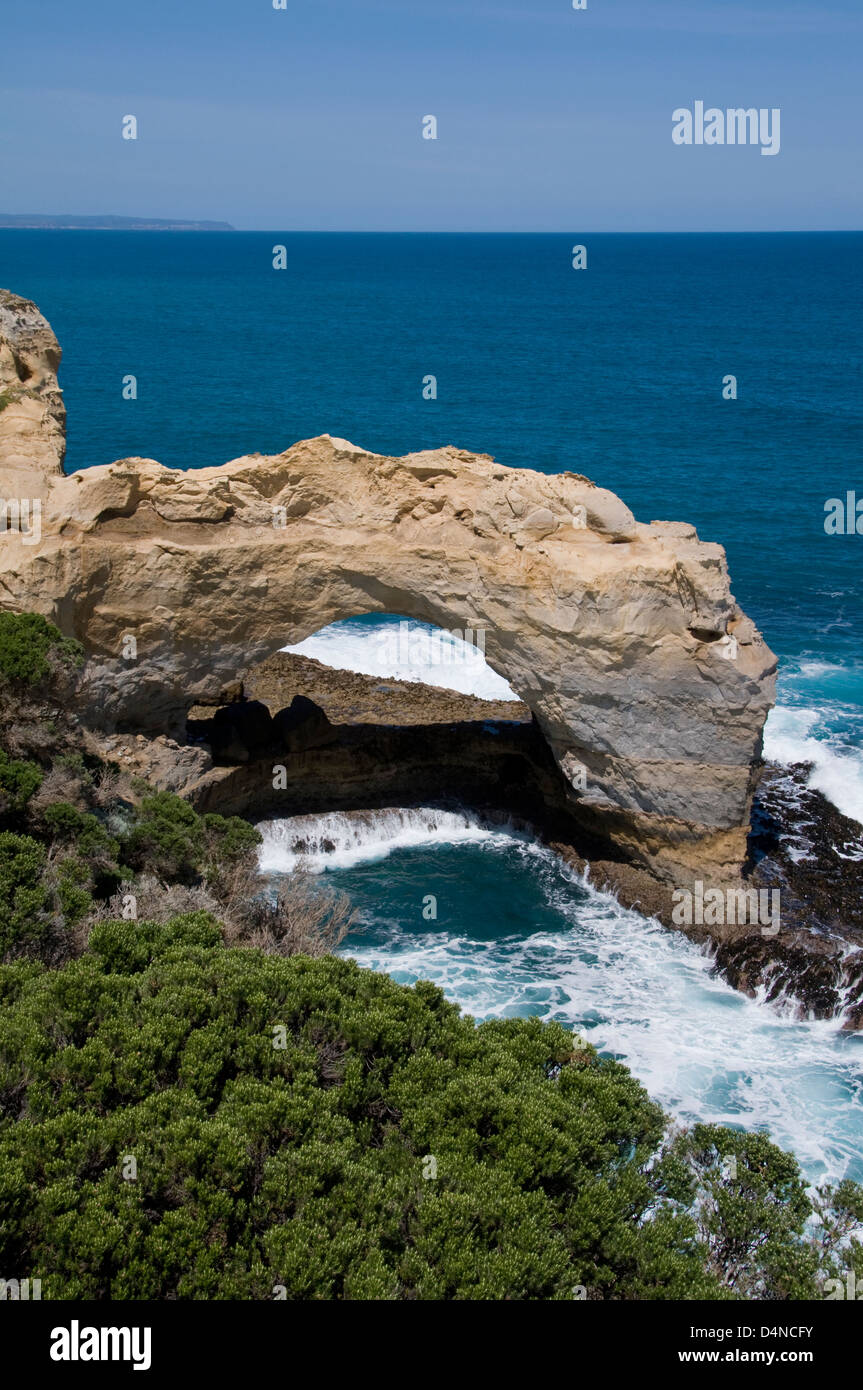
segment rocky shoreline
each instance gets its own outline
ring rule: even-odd
[[[202,759],[182,788],[198,809],[260,818],[338,810],[359,815],[399,806],[467,807],[492,820],[506,819],[532,832],[598,888],[612,890],[620,901],[672,925],[670,891],[630,862],[610,856],[608,844],[573,821],[566,786],[528,709],[518,702],[485,701],[443,688],[331,669],[310,658],[279,652],[249,672],[245,684],[232,687],[222,713],[235,741],[232,750],[210,762],[216,708],[196,707],[190,713],[189,736],[198,741],[182,753]],[[846,1029],[863,1027],[863,828],[806,785],[810,769],[805,764],[789,768],[764,763],[754,803],[745,886],[781,890],[781,930],[765,936],[757,926],[690,927],[683,930],[712,953],[717,969],[737,990],[783,1004],[800,1018],[842,1018]],[[263,708],[271,720],[300,703],[300,717],[294,721],[295,750],[289,754],[272,733],[266,746],[246,748],[238,734],[243,723],[261,729],[253,711]],[[272,787],[273,761],[281,757],[284,774],[280,788]]]
[[[808,786],[812,765],[801,763],[789,767],[767,764],[753,807],[753,828],[750,840],[753,883],[781,890],[782,931],[770,941],[749,939],[734,950],[719,948],[717,962],[731,983],[751,994],[760,986],[769,1000],[791,995],[807,1017],[826,1018],[842,1015],[848,1028],[863,1027],[863,825],[841,813],[824,795]]]
[[[599,889],[612,891],[620,902],[672,926],[670,890],[626,859],[610,857],[608,842],[591,838],[572,818],[561,774],[527,708],[517,702],[486,701],[437,687],[334,670],[310,658],[279,652],[225,692],[226,705],[192,708],[186,740],[81,729],[83,746],[152,786],[182,795],[199,810],[256,819],[339,811],[360,817],[382,810],[423,806],[472,810],[492,823],[505,821],[536,836]],[[765,937],[757,927],[679,928],[712,954],[716,969],[734,988],[788,1008],[798,1018],[839,1019],[845,1029],[863,1029],[863,826],[840,813],[822,794],[808,787],[809,765],[787,767],[764,763],[754,801],[745,886],[781,890],[781,930]],[[220,755],[210,742],[219,708],[234,744]],[[263,747],[247,747],[237,733],[261,727],[260,709],[271,723]],[[290,737],[276,738],[278,714],[300,705]],[[273,767],[284,769],[280,787],[273,787]]]
[[[791,999],[800,1014],[861,1022],[858,832],[797,776],[759,765],[763,725],[774,698],[776,659],[732,595],[724,550],[681,521],[639,522],[621,499],[579,474],[516,469],[452,446],[389,458],[330,434],[300,442],[276,455],[249,454],[218,467],[183,471],[140,457],[65,474],[65,408],[57,377],[61,346],[35,303],[0,289],[0,469],[13,523],[0,550],[4,611],[38,614],[81,643],[86,657],[75,705],[87,738],[129,773],[188,798],[196,808],[254,817],[453,803],[519,821],[620,900],[671,925],[674,895],[703,886],[780,888],[782,929],[767,935],[758,927],[682,927],[715,952],[717,967],[740,989]],[[445,630],[483,631],[486,657],[525,703],[486,702],[416,684],[357,677],[273,649],[359,613],[399,613]]]

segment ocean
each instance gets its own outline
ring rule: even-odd
[[[61,340],[71,470],[139,454],[175,467],[206,467],[249,452],[277,453],[298,439],[327,432],[390,455],[452,443],[517,467],[577,471],[620,494],[640,519],[683,519],[726,548],[735,596],[780,658],[779,699],[768,722],[765,752],[779,761],[811,761],[813,783],[843,811],[863,821],[863,681],[861,579],[862,536],[825,534],[825,502],[854,490],[862,500],[863,234],[529,235],[45,232],[0,230],[0,284],[37,301]],[[624,1060],[673,1114],[763,1127],[796,1152],[811,1180],[863,1174],[863,1039],[841,1034],[835,1022],[801,1023],[716,981],[697,949],[594,891],[515,833],[419,813],[381,817],[359,837],[344,825],[321,863],[361,907],[361,924],[343,949],[400,979],[432,978],[476,1016],[529,1011],[563,1019]],[[300,648],[337,666],[381,670],[381,620],[357,619],[314,636]],[[500,696],[500,677],[476,667],[458,670],[459,688]],[[268,865],[289,872],[288,831],[269,827]],[[426,922],[419,910],[426,893],[438,897],[439,918]],[[411,673],[452,685],[454,666]],[[574,244],[587,245],[587,270],[572,269]],[[273,246],[287,247],[287,268],[273,270]],[[123,379],[136,377],[137,400],[123,399]],[[737,399],[722,397],[727,377],[736,377]],[[427,377],[436,378],[436,399],[423,398]]]

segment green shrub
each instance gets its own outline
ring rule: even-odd
[[[42,771],[36,763],[28,760],[10,759],[4,750],[0,747],[0,796],[5,799],[10,809],[21,812],[29,799],[41,785],[43,778]]]
[[[592,1299],[802,1298],[815,1296],[836,1265],[838,1243],[863,1217],[863,1192],[851,1183],[824,1197],[825,1224],[817,1241],[803,1229],[812,1210],[793,1159],[759,1136],[702,1125],[662,1146],[666,1119],[623,1066],[600,1057],[559,1025],[516,1017],[473,1025],[428,982],[409,989],[342,958],[277,957],[218,945],[219,925],[208,913],[192,912],[164,924],[110,921],[94,927],[87,954],[58,971],[19,962],[0,968],[0,1268],[38,1271],[45,1297],[57,1299],[271,1299],[280,1285],[290,1299],[571,1299],[581,1286]],[[861,1262],[854,1242],[841,1258]]]
[[[260,834],[252,825],[238,817],[225,817],[215,814],[200,817],[188,802],[168,791],[144,796],[137,811],[135,823],[125,838],[123,849],[126,860],[136,870],[152,873],[167,881],[193,882],[200,878],[213,876],[244,858],[260,843]]]
[[[699,1124],[676,1138],[666,1153],[665,1164],[682,1163],[687,1203],[696,1207],[699,1237],[709,1252],[709,1265],[735,1294],[748,1300],[804,1300],[818,1295],[820,1277],[829,1274],[844,1238],[863,1224],[863,1188],[847,1181],[834,1191],[824,1190],[813,1204],[794,1156],[777,1148],[765,1134],[736,1131],[717,1125]],[[842,1252],[842,1268],[856,1266],[858,1275],[863,1276],[860,1242],[851,1241]],[[819,1215],[817,1238],[808,1238],[807,1231],[815,1210]]]
[[[120,850],[119,842],[110,835],[95,815],[80,811],[69,803],[57,802],[47,807],[43,814],[45,824],[55,837],[67,842],[73,842],[81,855],[93,858],[115,860]]]
[[[100,959],[106,972],[121,974],[134,974],[144,970],[157,955],[162,955],[172,946],[193,946],[212,947],[221,944],[221,929],[219,923],[207,912],[193,912],[179,916],[164,924],[146,922],[113,920],[99,923],[92,929],[89,940],[89,949]]]
[[[160,792],[144,797],[138,810],[137,821],[125,839],[124,856],[133,868],[150,872],[166,879],[191,882],[201,873],[205,857],[206,839],[204,823],[191,806],[179,797],[169,792]]]
[[[88,865],[73,856],[60,861],[58,866],[57,885],[57,893],[63,917],[68,925],[74,925],[86,916],[93,906],[93,896],[90,890],[92,886],[92,876]]]
[[[41,879],[46,863],[46,851],[39,842],[26,835],[18,835],[8,831],[0,833],[0,959],[7,954],[36,945],[47,933],[48,925],[43,916],[47,906],[47,891]]]
[[[0,614],[0,677],[26,685],[33,685],[42,680],[50,673],[49,653],[53,655],[69,667],[80,666],[83,660],[83,650],[80,644],[72,639],[63,638],[59,630],[42,616],[34,613],[18,614],[5,612]]]
[[[279,958],[214,945],[219,927],[201,913],[161,926],[114,921],[94,928],[90,953],[61,970],[26,974],[17,967],[0,967],[0,1210],[0,1267],[39,1270],[46,1298],[177,1298],[270,1299],[281,1284],[290,1298],[570,1299],[577,1283],[621,1297],[717,1297],[723,1290],[705,1268],[691,1218],[670,1211],[641,1226],[655,1201],[645,1167],[662,1134],[663,1116],[625,1069],[580,1047],[562,1027],[522,1018],[473,1026],[428,983],[409,989],[342,959]],[[135,1180],[124,1180],[122,1167],[130,1154],[138,1166]]]
[[[212,812],[202,817],[206,835],[208,860],[213,863],[234,862],[245,857],[261,843],[261,834],[253,825],[239,817],[224,817]]]
[[[53,764],[75,775],[85,789],[90,790],[93,785],[93,775],[88,767],[84,757],[80,752],[65,752],[56,757]]]

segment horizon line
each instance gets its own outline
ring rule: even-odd
[[[758,228],[650,229],[646,230],[605,228],[580,229],[564,228],[542,229],[467,229],[461,228],[427,229],[422,228],[410,229],[305,228],[263,227],[248,228],[226,227],[219,228],[168,226],[136,227],[94,227],[0,226],[0,232],[158,233],[174,235],[209,235],[220,236],[265,234],[295,235],[408,236],[544,236],[597,235],[636,236],[807,235],[858,235],[863,233],[863,227],[841,228]],[[128,219],[132,221],[169,221],[173,219],[149,219],[141,217]],[[209,219],[176,219],[189,222]]]

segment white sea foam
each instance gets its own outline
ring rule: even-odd
[[[602,1050],[621,1057],[665,1109],[687,1123],[697,1120],[768,1129],[775,1141],[794,1151],[811,1182],[863,1175],[863,1036],[841,1033],[841,1020],[799,1022],[789,1004],[749,1000],[712,973],[711,959],[687,940],[581,883],[540,846],[502,830],[488,830],[470,815],[422,809],[353,816],[330,815],[264,823],[260,862],[265,873],[289,872],[300,864],[315,871],[351,869],[394,855],[392,873],[398,874],[398,851],[452,846],[500,856],[502,874],[513,857],[527,861],[532,880],[539,881],[561,929],[497,935],[425,930],[376,916],[368,934],[352,934],[342,951],[364,964],[402,980],[433,979],[453,999],[478,1017],[534,1013],[572,1024]],[[863,756],[836,728],[849,714],[848,671],[816,659],[803,661],[789,674],[788,699],[771,713],[765,733],[765,756],[779,763],[812,762],[811,783],[846,814],[863,821]],[[375,630],[337,623],[292,649],[335,667],[441,685],[490,698],[516,698],[500,677],[471,660],[421,668],[392,661],[394,644],[375,640]]]
[[[459,637],[423,623],[388,616],[373,625],[361,626],[349,621],[332,624],[298,644],[283,649],[318,659],[327,666],[373,676],[421,682],[488,699],[516,701],[518,697],[505,680],[490,668],[476,648]],[[779,703],[769,716],[765,730],[765,756],[778,763],[811,762],[814,768],[808,783],[823,794],[846,815],[863,822],[863,753],[838,739],[831,740],[820,733],[826,717],[829,725],[829,707]],[[787,673],[791,687],[816,685],[820,691],[829,691],[831,685],[846,686],[852,674],[847,668],[820,659],[804,658]],[[408,630],[409,640],[404,641],[404,627]]]
[[[282,649],[315,659],[330,667],[378,677],[418,682],[454,690],[486,699],[514,701],[518,698],[504,678],[493,671],[474,644],[453,633],[408,619],[386,618],[372,626],[360,626],[350,621],[335,623],[319,631],[300,643]]]
[[[390,919],[374,909],[341,952],[406,983],[431,978],[470,1013],[480,1018],[532,1014],[569,1023],[600,1049],[624,1060],[654,1098],[682,1122],[702,1121],[768,1129],[776,1142],[795,1151],[810,1181],[837,1180],[849,1171],[860,1178],[863,1141],[863,1037],[840,1032],[841,1020],[800,1022],[789,1007],[748,999],[712,973],[711,959],[685,938],[594,890],[541,846],[504,828],[487,829],[469,814],[422,809],[356,817],[320,816],[265,823],[261,862],[266,871],[284,871],[300,862],[295,846],[302,841],[312,849],[312,867],[352,868],[393,854],[387,883],[398,883],[398,850],[455,846],[469,855],[492,854],[506,884],[509,873],[516,896],[526,875],[537,886],[558,927],[516,933],[417,928],[415,915]],[[477,920],[487,925],[488,906],[477,899]],[[473,860],[465,859],[464,882],[470,887]]]
[[[809,785],[827,797],[843,814],[863,822],[863,755],[860,750],[846,746],[837,748],[833,742],[815,736],[814,731],[823,721],[823,713],[818,708],[777,705],[770,713],[765,730],[764,753],[768,759],[784,764],[811,762],[814,766],[809,778]]]
[[[441,845],[477,843],[498,837],[503,844],[512,833],[491,831],[469,814],[429,808],[407,809],[396,808],[370,813],[326,813],[260,822],[258,826],[263,838],[258,852],[260,869],[265,874],[288,873],[298,867],[311,872],[349,868],[362,863],[384,859],[397,849],[431,848]]]

